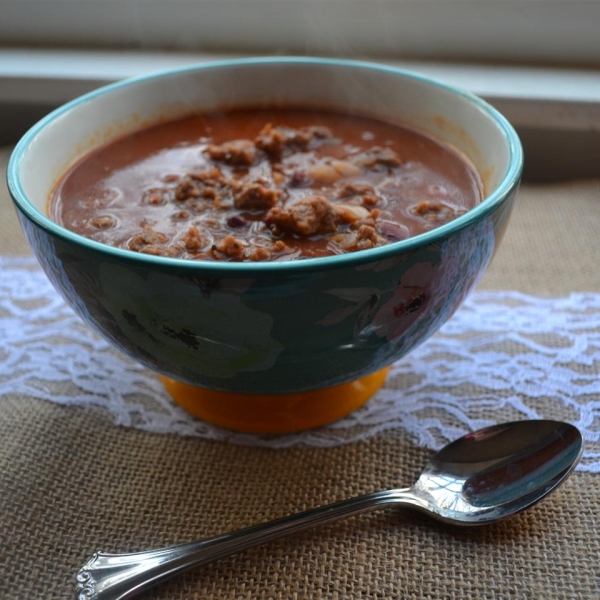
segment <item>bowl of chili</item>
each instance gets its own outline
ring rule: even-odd
[[[219,425],[253,432],[285,432],[334,421],[364,403],[384,381],[386,368],[434,333],[446,322],[485,272],[502,237],[518,190],[523,160],[518,136],[505,118],[478,97],[418,74],[364,62],[302,58],[270,58],[229,61],[182,68],[116,83],[72,101],[45,117],[22,138],[10,158],[7,181],[25,234],[46,275],[76,313],[118,348],[160,374],[173,398],[189,411]]]

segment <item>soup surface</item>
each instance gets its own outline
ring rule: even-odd
[[[191,116],[151,126],[127,135],[84,156],[61,178],[50,199],[50,217],[69,229],[100,242],[143,253],[190,259],[242,261],[276,261],[318,257],[378,247],[419,234],[456,218],[482,200],[482,186],[476,171],[461,155],[439,141],[417,131],[395,124],[337,113],[311,110],[273,110],[251,109]]]

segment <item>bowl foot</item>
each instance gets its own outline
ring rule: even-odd
[[[184,383],[162,376],[161,380],[168,392],[177,404],[193,415],[212,424],[229,429],[250,433],[265,433],[278,434],[295,432],[321,426],[337,420],[349,414],[367,402],[383,384],[390,367],[388,367],[354,381],[328,388],[297,393],[270,395],[248,394],[240,394],[211,390]]]

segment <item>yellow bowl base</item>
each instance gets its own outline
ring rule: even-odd
[[[184,383],[162,376],[161,380],[168,392],[177,404],[196,417],[220,427],[250,433],[261,433],[282,434],[314,428],[333,422],[349,414],[367,402],[383,384],[390,367],[388,367],[354,381],[332,387],[304,392],[274,395],[240,394],[211,390]]]

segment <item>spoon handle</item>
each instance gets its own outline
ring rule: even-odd
[[[159,582],[189,568],[210,562],[265,542],[378,507],[398,503],[421,504],[408,488],[373,493],[349,499],[229,533],[189,543],[148,551],[123,554],[95,553],[77,574],[76,600],[122,600],[129,599]]]

